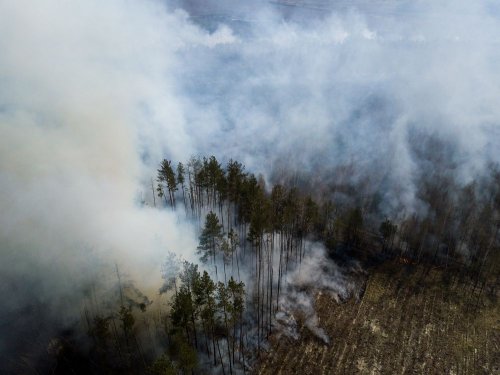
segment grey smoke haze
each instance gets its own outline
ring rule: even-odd
[[[326,344],[330,343],[330,338],[322,327],[315,309],[315,299],[319,293],[326,293],[338,302],[346,299],[354,294],[359,285],[356,285],[355,279],[345,274],[332,260],[327,257],[324,247],[316,243],[306,243],[307,251],[305,257],[299,265],[285,277],[285,290],[279,301],[279,311],[276,316],[276,327],[279,334],[283,334],[298,340],[300,336],[297,328],[297,318],[302,319],[303,323],[312,333]],[[359,265],[350,271],[362,272]]]
[[[489,161],[500,162],[500,68],[500,30],[498,5],[491,1],[428,1],[336,3],[324,1],[319,10],[260,2],[249,5],[245,2],[179,2],[108,0],[77,2],[0,0],[0,234],[1,254],[2,300],[7,302],[0,330],[0,351],[7,350],[8,337],[16,334],[12,317],[35,300],[45,304],[49,315],[69,306],[69,297],[103,264],[118,262],[125,272],[147,288],[158,287],[161,260],[169,250],[192,260],[197,240],[192,227],[179,221],[174,214],[139,205],[142,197],[152,204],[148,184],[161,157],[184,160],[193,154],[213,154],[221,158],[237,158],[251,170],[271,175],[273,162],[285,160],[294,167],[325,171],[348,162],[358,166],[354,180],[367,171],[386,183],[388,208],[415,207],[414,181],[431,167],[414,152],[415,134],[430,134],[450,142],[457,175],[465,182],[476,176]],[[388,197],[395,191],[401,192],[398,201]]]
[[[173,214],[140,206],[141,180],[151,175],[140,159],[145,146],[158,158],[162,155],[149,141],[157,123],[167,122],[175,129],[180,118],[178,101],[167,88],[175,66],[175,51],[182,42],[173,29],[197,39],[204,36],[187,23],[184,16],[167,14],[162,5],[152,2],[67,2],[47,1],[38,3],[1,1],[0,6],[0,224],[2,299],[6,304],[1,314],[0,352],[16,352],[18,344],[24,350],[43,350],[46,335],[54,334],[53,326],[59,327],[79,317],[81,292],[89,280],[107,281],[113,277],[101,268],[117,262],[123,272],[143,289],[158,288],[160,264],[167,250],[177,252],[187,258],[196,246],[194,231],[190,226],[180,223]],[[166,138],[179,149],[190,153],[181,131],[169,132],[165,130],[157,140],[167,146]],[[152,113],[149,108],[159,108]]]
[[[456,173],[463,182],[470,181],[483,167],[487,161],[499,159],[498,108],[496,104],[499,94],[498,54],[499,30],[498,16],[486,2],[458,2],[435,5],[430,2],[387,2],[377,11],[377,5],[360,4],[340,13],[335,13],[317,22],[285,22],[267,15],[266,22],[256,20],[250,34],[238,36],[235,42],[217,47],[186,51],[193,63],[185,65],[183,76],[184,95],[190,97],[190,107],[186,112],[188,132],[192,134],[197,148],[220,154],[222,148],[229,155],[241,155],[247,165],[257,169],[270,165],[269,161],[285,159],[287,166],[325,171],[333,166],[354,163],[358,175],[373,175],[388,182],[387,195],[399,190],[400,202],[389,202],[395,208],[401,205],[414,208],[414,183],[421,171],[427,168],[425,160],[420,160],[413,149],[415,141],[422,133],[440,138],[451,145],[451,156],[458,165]]]

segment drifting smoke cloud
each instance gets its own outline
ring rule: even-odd
[[[321,326],[315,307],[315,299],[319,293],[326,293],[338,302],[351,297],[359,286],[354,278],[347,275],[330,259],[326,255],[324,247],[318,244],[307,243],[306,255],[299,266],[285,277],[286,288],[279,302],[280,311],[276,315],[277,321],[276,325],[279,332],[295,339],[300,338],[297,322],[295,315],[299,315],[305,325],[312,333],[326,344],[330,343],[330,338]],[[354,265],[352,270],[358,275],[362,270]]]
[[[403,207],[416,210],[415,181],[429,168],[413,149],[422,134],[440,138],[454,151],[449,156],[458,166],[456,173],[462,182],[470,181],[490,161],[499,162],[498,100],[500,77],[498,67],[499,23],[498,10],[489,2],[447,2],[438,4],[423,2],[353,3],[352,7],[341,7],[330,1],[331,14],[321,13],[322,19],[312,16],[304,20],[302,7],[287,7],[289,22],[284,21],[276,12],[260,18],[246,14],[251,26],[234,27],[235,33],[242,29],[235,42],[212,48],[200,48],[183,51],[187,63],[179,76],[184,95],[190,98],[186,125],[197,150],[202,149],[219,155],[223,148],[228,155],[239,155],[250,168],[260,169],[271,161],[285,160],[286,167],[316,171],[323,176],[339,165],[357,165],[349,178],[353,183],[367,176],[372,178],[373,189],[383,190],[387,211]]]
[[[57,329],[79,317],[79,302],[85,284],[102,272],[102,267],[117,262],[121,269],[142,288],[157,288],[159,265],[166,250],[175,251],[189,259],[191,250],[197,247],[192,227],[179,223],[173,214],[140,206],[141,181],[150,176],[149,157],[154,165],[166,149],[176,156],[191,152],[181,129],[174,131],[181,118],[178,102],[168,88],[176,63],[175,50],[184,43],[182,34],[195,38],[207,38],[186,22],[185,15],[167,14],[161,5],[153,2],[67,2],[46,1],[37,4],[2,1],[0,5],[0,189],[1,297],[6,305],[1,314],[0,350],[10,361],[9,351],[34,350],[33,336],[39,335],[40,344]],[[173,131],[163,131],[157,142],[152,142],[152,134],[158,135],[155,125],[167,121]]]
[[[0,350],[6,352],[8,336],[16,336],[16,316],[35,314],[29,306],[39,302],[48,316],[59,316],[64,310],[70,320],[78,306],[71,303],[76,290],[96,273],[101,264],[116,263],[146,288],[158,288],[159,264],[169,249],[189,259],[197,245],[193,228],[180,222],[173,214],[153,209],[148,183],[162,157],[183,160],[196,153],[238,158],[252,170],[272,173],[270,161],[286,160],[293,166],[322,172],[353,161],[358,167],[353,182],[365,173],[377,176],[374,184],[387,186],[385,200],[389,209],[415,205],[414,181],[430,167],[414,151],[412,134],[431,134],[451,143],[458,176],[466,181],[477,175],[488,161],[500,162],[500,111],[499,28],[498,7],[487,1],[412,2],[362,3],[343,8],[325,2],[323,11],[259,3],[258,11],[241,2],[215,3],[108,0],[63,3],[50,0],[38,3],[0,0],[0,225],[2,300],[8,302],[1,319]],[[142,192],[150,206],[140,206]]]

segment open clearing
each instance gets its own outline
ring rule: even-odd
[[[258,374],[452,374],[500,374],[500,312],[497,292],[484,288],[481,294],[479,285],[474,288],[474,283],[447,278],[447,273],[437,269],[427,269],[422,266],[402,266],[387,264],[371,272],[366,284],[366,290],[360,301],[352,299],[340,305],[325,293],[319,293],[315,301],[321,327],[325,329],[331,340],[330,345],[326,345],[311,334],[305,326],[301,328],[301,338],[297,341],[284,337],[271,339],[271,348],[262,361]]]

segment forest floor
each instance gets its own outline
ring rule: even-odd
[[[318,340],[304,325],[300,330],[301,339],[295,340],[283,336],[271,338],[269,351],[265,354],[259,367],[255,372],[259,374],[417,374],[500,374],[500,311],[497,292],[482,291],[471,282],[459,281],[457,277],[452,279],[443,270],[389,263],[372,270],[366,282],[365,294],[357,301],[353,298],[343,303],[338,303],[325,293],[317,293],[316,308],[321,326],[331,339],[329,346]]]

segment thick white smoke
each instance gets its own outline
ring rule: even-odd
[[[196,244],[194,230],[172,214],[142,205],[143,181],[150,178],[157,162],[167,151],[176,158],[191,153],[189,139],[183,131],[180,99],[175,98],[172,80],[177,62],[176,50],[191,39],[206,43],[209,38],[188,23],[185,14],[168,14],[161,4],[154,2],[112,1],[69,2],[47,1],[37,3],[0,1],[0,196],[1,296],[6,305],[2,312],[2,326],[0,330],[0,352],[17,349],[17,344],[34,350],[35,344],[19,341],[46,331],[51,335],[53,320],[62,325],[80,316],[79,300],[86,283],[99,276],[98,282],[102,282],[103,267],[117,265],[141,288],[157,288],[160,278],[160,264],[167,251],[174,251],[189,259]],[[167,123],[171,128],[157,131],[158,123]]]
[[[496,102],[500,96],[499,85],[498,52],[500,24],[498,8],[488,1],[410,2],[354,2],[348,7],[325,1],[320,9],[333,9],[332,13],[315,11],[315,17],[309,3],[299,1],[297,7],[287,7],[288,18],[283,19],[280,13],[267,13],[260,18],[240,9],[236,11],[247,23],[243,25],[227,17],[238,37],[235,42],[212,48],[199,48],[183,51],[184,59],[191,62],[184,65],[179,83],[189,100],[186,125],[197,150],[240,156],[246,164],[259,170],[271,160],[286,160],[287,167],[326,172],[339,165],[356,164],[352,182],[369,174],[374,185],[383,185],[388,210],[403,206],[416,210],[414,182],[430,167],[414,150],[424,134],[442,139],[452,151],[448,155],[457,166],[455,173],[462,182],[470,181],[488,161],[500,161],[498,127],[500,115]],[[200,23],[208,23],[206,16]]]
[[[339,302],[353,296],[359,286],[358,274],[363,273],[358,264],[354,264],[349,271],[356,274],[355,277],[346,275],[332,260],[327,257],[325,249],[321,245],[306,243],[307,250],[305,257],[299,265],[285,277],[285,290],[280,298],[279,311],[276,316],[276,327],[279,334],[283,334],[296,339],[300,338],[296,315],[303,321],[303,325],[309,329],[314,335],[326,344],[330,343],[330,338],[321,326],[315,307],[315,298],[321,293],[326,293],[332,298]]]

